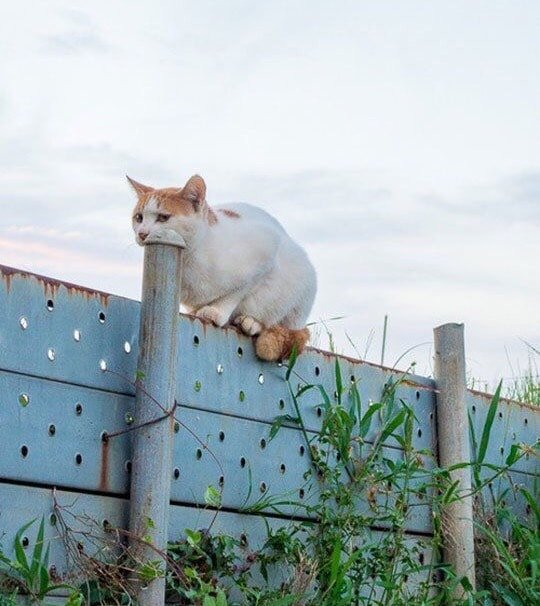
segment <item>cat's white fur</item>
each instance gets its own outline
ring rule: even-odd
[[[165,227],[173,229],[183,236],[186,243],[181,291],[182,304],[199,317],[220,326],[230,323],[238,324],[246,334],[257,335],[265,328],[279,325],[287,329],[304,329],[315,298],[317,283],[315,270],[303,248],[290,237],[278,221],[264,210],[253,205],[240,203],[209,207],[203,199],[199,205],[193,203],[194,213],[183,203],[179,205],[179,212],[174,212],[174,201],[160,199],[148,191],[143,205],[139,202],[138,208],[143,222],[133,224],[139,243],[143,243],[140,236]],[[161,213],[171,214],[165,223],[156,221]]]

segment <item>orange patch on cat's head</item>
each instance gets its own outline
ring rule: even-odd
[[[146,205],[152,200],[156,202],[158,208],[171,215],[182,215],[186,216],[193,215],[205,204],[206,186],[202,177],[195,175],[189,179],[183,188],[172,188],[174,187],[156,189],[142,184],[126,176],[128,181],[137,195],[138,200],[133,214],[143,212]]]

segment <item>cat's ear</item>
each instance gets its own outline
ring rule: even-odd
[[[194,175],[186,183],[182,191],[182,197],[190,202],[196,210],[205,202],[206,196],[206,185],[202,177],[198,175]]]
[[[138,182],[126,175],[126,179],[133,189],[138,196],[144,195],[154,191],[154,188],[144,185]]]

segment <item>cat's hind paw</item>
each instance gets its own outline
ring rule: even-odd
[[[255,336],[261,333],[264,328],[262,324],[252,317],[248,315],[241,315],[234,318],[233,323],[237,326],[239,326],[243,333],[249,336]]]
[[[222,327],[226,325],[230,317],[224,313],[216,307],[209,305],[201,308],[195,313],[196,317],[206,322],[212,323],[218,327]]]

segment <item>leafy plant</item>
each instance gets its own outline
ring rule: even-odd
[[[497,606],[532,606],[540,603],[540,512],[535,491],[511,482],[510,470],[524,456],[538,456],[538,445],[512,444],[502,465],[491,464],[487,457],[503,389],[500,384],[491,401],[483,428],[477,435],[471,422],[472,459],[448,469],[439,468],[430,451],[416,448],[413,439],[416,421],[414,408],[396,394],[405,374],[387,382],[377,402],[362,403],[356,382],[344,381],[338,361],[334,364],[334,384],[329,393],[322,385],[302,382],[295,370],[296,355],[293,351],[285,374],[294,408],[293,414],[277,416],[268,433],[271,441],[286,425],[298,427],[311,465],[304,476],[304,499],[292,494],[264,494],[244,509],[263,518],[267,526],[265,542],[253,550],[240,538],[204,529],[186,529],[184,538],[169,544],[167,554],[156,554],[155,562],[134,563],[126,549],[106,549],[112,559],[98,563],[85,555],[93,574],[69,600],[69,606],[108,604],[135,605],[130,576],[146,583],[165,575],[168,600],[173,604],[203,606],[434,606],[439,604]],[[452,470],[470,468],[476,517],[477,591],[466,578],[458,578],[449,567],[440,563],[439,551],[444,539],[442,511],[450,503],[465,497],[452,477]],[[32,554],[27,559],[22,543],[23,534],[35,521],[21,528],[15,539],[15,561],[0,555],[0,567],[9,582],[0,606],[13,606],[17,595],[24,592],[39,605],[52,590],[64,586],[52,583],[48,571],[48,548],[44,549],[44,527],[42,519]],[[427,507],[432,514],[433,536],[412,538],[408,531],[412,517],[419,507]],[[306,396],[316,397],[322,413],[319,432],[307,431],[302,413]],[[207,506],[219,511],[222,493],[210,485],[203,496]],[[509,506],[511,497],[521,498],[529,516],[518,519]],[[286,521],[285,505],[301,512],[301,520]],[[270,525],[265,516],[269,511],[280,514],[282,525]],[[452,598],[457,584],[464,590],[464,599]],[[503,477],[505,488],[498,494],[494,487]],[[280,571],[281,585],[276,583],[276,571]]]
[[[49,571],[49,544],[45,549],[44,528],[44,519],[42,518],[39,525],[36,540],[31,555],[27,557],[23,538],[24,534],[37,520],[32,520],[19,529],[14,540],[15,560],[11,559],[0,552],[0,572],[6,585],[16,586],[13,592],[7,599],[7,603],[17,595],[21,594],[27,595],[34,604],[41,604],[43,599],[54,591],[60,589],[69,589],[73,591],[71,598],[71,604],[75,606],[78,592],[72,586],[62,583],[56,583],[51,579]]]

